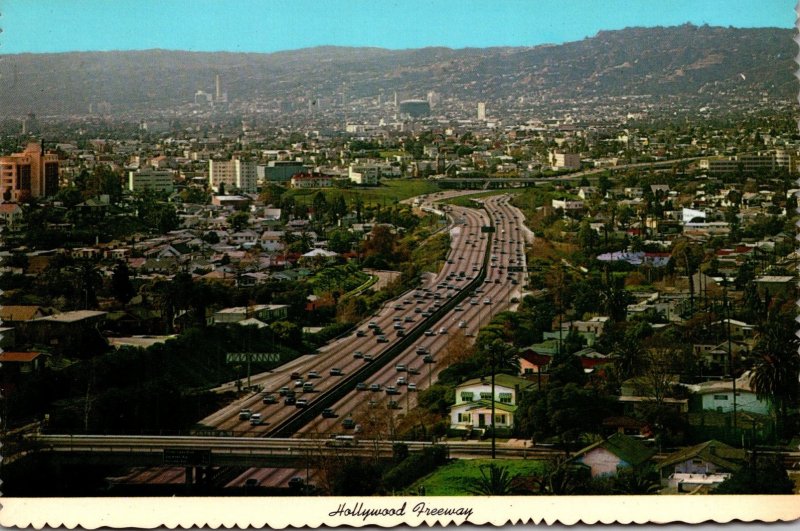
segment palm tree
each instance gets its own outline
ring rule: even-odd
[[[484,495],[506,495],[514,493],[514,478],[509,473],[506,467],[490,464],[479,466],[481,477],[470,480],[471,485],[468,487],[468,491],[473,494]]]
[[[519,359],[513,346],[499,339],[493,339],[488,342],[482,342],[479,346],[479,351],[484,360],[484,366],[490,370],[491,376],[491,419],[492,441],[492,459],[496,458],[495,403],[495,381],[496,373],[506,371],[515,374],[519,374]]]
[[[797,402],[798,394],[798,375],[800,375],[800,354],[797,347],[800,342],[795,334],[796,324],[790,316],[783,316],[776,319],[768,319],[764,329],[753,351],[758,358],[753,371],[751,382],[759,398],[769,400],[776,409],[781,425],[785,430],[788,407]]]

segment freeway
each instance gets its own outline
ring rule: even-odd
[[[351,392],[331,406],[334,416],[316,418],[298,430],[297,435],[301,437],[315,437],[361,431],[358,422],[371,416],[368,408],[374,408],[379,416],[391,416],[398,419],[416,406],[416,391],[409,390],[412,383],[418,390],[426,389],[447,365],[444,353],[452,336],[459,331],[471,337],[496,314],[508,308],[512,299],[521,297],[521,287],[524,283],[524,276],[517,272],[509,272],[509,266],[525,271],[525,244],[533,242],[533,234],[523,226],[524,216],[519,210],[509,204],[510,195],[499,195],[485,198],[484,207],[491,217],[496,232],[490,234],[491,252],[483,285],[476,287],[467,302],[454,308],[430,329],[426,331],[422,339],[411,345],[369,379],[361,383],[362,387]],[[228,486],[240,486],[250,479],[265,485],[279,485],[299,473],[291,470],[249,469],[233,479]],[[484,234],[470,233],[473,239],[464,241],[465,247],[454,251],[462,254]],[[342,423],[346,418],[351,423],[346,430]],[[431,363],[423,362],[427,354]]]
[[[311,407],[331,389],[366,364],[374,362],[404,336],[411,335],[414,330],[429,326],[427,319],[475,278],[480,269],[487,244],[486,235],[478,236],[480,227],[490,222],[484,213],[471,209],[453,207],[448,210],[453,223],[450,230],[452,254],[440,272],[414,297],[412,292],[385,303],[381,309],[353,333],[329,343],[314,354],[304,356],[272,372],[253,378],[265,391],[279,399],[277,403],[265,404],[262,395],[254,394],[203,419],[200,424],[219,430],[232,431],[248,436],[265,436],[277,425],[298,413],[297,405],[287,404],[283,395],[296,391],[296,400],[307,400],[306,406]],[[239,412],[242,407],[262,416],[265,423],[253,426],[247,418],[240,419]],[[314,389],[303,392],[303,384],[311,384]]]

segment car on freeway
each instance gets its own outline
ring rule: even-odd
[[[262,399],[262,403],[265,404],[274,404],[278,402],[278,399],[272,394],[267,394],[269,395],[265,395]]]
[[[401,372],[405,372],[407,369],[406,365],[402,364],[397,364],[396,367],[396,371]]]
[[[405,322],[409,323],[414,321],[414,317],[410,315],[404,318],[404,322]]]
[[[491,300],[487,297],[488,298],[484,298],[483,303],[483,304],[487,305],[491,304]]]
[[[422,355],[429,354],[429,350],[427,347],[423,346],[420,346],[416,348],[415,353],[418,355]]]
[[[264,421],[260,413],[253,413],[250,418],[250,424],[254,426],[263,424],[265,422]]]
[[[318,371],[314,370],[313,370],[309,372],[307,377],[310,379],[322,378]]]
[[[343,372],[341,368],[331,368],[329,374],[332,376],[342,376],[343,374]]]
[[[374,361],[374,359],[373,355],[369,354],[367,354],[363,356],[363,359],[366,364],[367,363]]]
[[[455,305],[454,311],[458,312],[463,311],[463,307],[461,305],[457,305],[456,307]]]
[[[389,342],[388,338],[384,335],[379,335],[376,340],[378,344],[379,343],[387,343]]]
[[[396,336],[399,337],[405,337],[405,330],[404,330],[401,329],[396,331]]]
[[[378,327],[377,323],[374,321],[372,321],[368,323],[368,328],[370,329],[374,329]]]
[[[294,396],[286,396],[286,398],[284,400],[284,405],[288,405],[287,406],[296,404],[296,400]]]
[[[417,387],[415,383],[410,383],[410,381],[407,385],[407,391],[409,392],[413,392],[417,391]]]
[[[298,408],[304,408],[308,406],[308,400],[306,399],[297,399],[294,405]]]
[[[395,395],[399,394],[399,391],[396,386],[387,386],[385,390],[386,394],[389,395]]]
[[[302,378],[301,373],[297,371],[291,372],[290,379],[294,380]]]
[[[294,381],[294,387],[297,388],[301,387],[305,384],[304,380],[300,379]]]
[[[416,375],[420,374],[420,373],[419,369],[413,367],[409,367],[407,372],[412,375]]]
[[[359,330],[356,332],[356,336],[359,337],[364,337],[366,336],[366,332],[363,330]]]
[[[342,420],[342,427],[345,429],[354,429],[356,425],[356,424],[353,418],[349,417],[346,418]]]
[[[402,377],[398,377],[396,381],[396,386],[402,386],[407,384],[407,382],[406,378],[401,376]]]
[[[239,420],[249,420],[252,414],[252,413],[251,409],[247,408],[241,408],[239,412]]]
[[[447,334],[447,330],[446,327],[440,327],[439,332],[437,332],[441,335],[442,334]]]
[[[364,357],[364,356],[363,352],[359,351],[355,351],[353,354],[353,358],[356,359],[360,359]]]
[[[458,327],[461,328],[463,328],[462,329],[467,327],[467,322],[463,320],[461,320],[460,322],[459,320]]]
[[[431,329],[427,329],[426,331],[425,329],[424,335],[429,337],[437,335],[435,331]]]
[[[372,392],[377,392],[381,391],[382,387],[381,384],[375,383],[371,384],[370,383],[369,390]]]
[[[367,387],[366,383],[362,382],[360,382],[356,384],[356,390],[359,391],[363,391],[367,389]]]
[[[305,384],[304,382],[302,389],[304,393],[309,392],[314,392],[314,386],[312,383],[308,382],[306,382]]]
[[[427,364],[435,363],[435,362],[434,358],[430,355],[426,355],[423,359],[423,363],[429,363]]]
[[[333,409],[329,408],[324,408],[321,415],[324,418],[334,418],[338,417],[338,416]]]

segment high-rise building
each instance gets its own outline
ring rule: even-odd
[[[0,157],[0,192],[4,201],[19,201],[31,198],[37,198],[55,195],[58,191],[59,183],[59,164],[58,155],[50,152],[45,153],[43,143],[30,142],[23,152]]]
[[[139,170],[128,172],[128,190],[134,192],[142,192],[146,190],[172,192],[174,189],[174,177],[173,172],[166,170]]]
[[[228,103],[228,97],[227,92],[222,91],[222,83],[221,78],[218,73],[215,77],[215,87],[214,104],[224,104]]]
[[[236,157],[228,161],[221,161],[209,160],[209,186],[216,192],[220,192],[220,185],[224,183],[224,190],[228,192],[235,189],[240,192],[249,193],[257,192],[257,165],[255,161],[243,160]]]
[[[477,119],[481,121],[485,121],[486,119],[486,103],[484,102],[479,102],[477,105]]]

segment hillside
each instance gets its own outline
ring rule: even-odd
[[[683,95],[699,100],[714,97],[748,97],[762,93],[779,99],[793,99],[797,93],[794,30],[770,28],[742,29],[685,25],[677,27],[635,28],[603,32],[579,42],[523,48],[452,49],[428,48],[396,51],[374,48],[322,47],[267,54],[233,53],[201,53],[159,50],[116,52],[0,55],[0,118],[32,112],[39,114],[86,114],[89,104],[107,101],[115,112],[169,109],[190,102],[196,89],[213,91],[215,74],[222,74],[231,101],[284,99],[303,95],[332,98],[345,88],[350,99],[383,93],[388,97],[396,90],[404,95],[422,97],[430,90],[464,99],[498,101],[522,96],[542,101],[644,94],[660,97]]]

